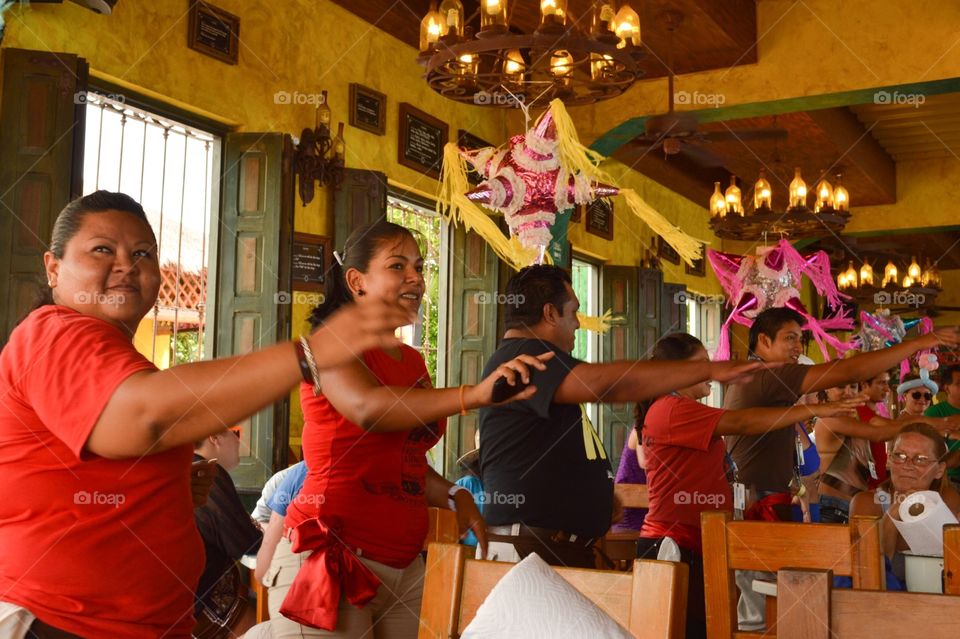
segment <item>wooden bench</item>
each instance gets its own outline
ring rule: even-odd
[[[629,570],[632,562],[636,557],[636,543],[639,536],[639,531],[610,531],[597,542],[597,549],[602,554],[598,559],[597,568],[607,568],[605,558],[613,562],[615,568],[622,570]],[[649,508],[648,486],[644,484],[619,483],[614,485],[614,493],[624,508]]]
[[[685,610],[687,587],[687,566],[683,564],[643,560],[635,562],[631,573],[570,568],[557,568],[558,573],[636,637],[642,639],[683,639],[685,628]],[[427,557],[419,639],[457,639],[466,628],[493,587],[515,564],[468,559],[469,549],[461,545],[430,544]]]
[[[960,525],[955,524],[944,526],[944,594],[956,595],[960,595]]]
[[[882,592],[832,588],[833,574],[830,570],[807,570],[783,569],[778,572],[777,582],[779,605],[777,625],[780,639],[911,639],[922,636],[926,639],[953,639],[957,633],[957,621],[960,617],[960,596],[897,592]]]
[[[448,543],[457,543],[460,537],[456,514],[451,510],[432,507],[428,507],[428,533],[425,539],[423,549],[427,550],[429,544],[433,542]]]
[[[854,588],[865,590],[882,590],[885,585],[885,572],[880,537],[879,519],[872,517],[853,517],[848,525],[745,521],[733,521],[729,511],[703,512],[701,519],[703,543],[706,610],[709,639],[775,636],[777,626],[774,621],[778,617],[768,605],[768,629],[766,633],[737,631],[737,590],[734,579],[734,570],[745,570],[775,572],[786,567],[806,569],[831,569],[835,574],[852,577]]]

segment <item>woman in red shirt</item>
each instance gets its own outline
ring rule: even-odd
[[[687,637],[705,637],[705,622],[700,514],[709,510],[733,510],[733,496],[728,477],[728,465],[723,435],[754,435],[793,425],[812,416],[854,415],[855,406],[862,404],[862,398],[822,404],[802,404],[787,408],[780,407],[727,410],[709,407],[697,401],[710,394],[710,382],[702,382],[659,398],[638,404],[636,427],[642,442],[650,506],[642,528],[638,546],[638,558],[656,558],[666,537],[672,539],[679,547],[681,557],[690,567],[687,621]],[[709,355],[699,339],[685,333],[673,333],[659,340],[653,350],[651,360],[676,360],[709,361]]]
[[[184,638],[191,634],[194,593],[203,564],[203,548],[194,522],[190,478],[193,443],[225,429],[288,394],[302,375],[294,343],[278,344],[244,356],[184,365],[161,371],[136,351],[131,340],[141,319],[155,305],[160,279],[156,240],[142,207],[126,194],[99,191],[69,203],[56,220],[44,259],[51,300],[28,315],[13,331],[0,356],[0,552],[0,601],[14,604],[34,635],[63,637]],[[346,308],[330,318],[306,342],[318,369],[343,364],[369,348],[395,345],[394,329],[412,320],[411,312],[393,301]]]
[[[320,395],[306,383],[300,387],[305,421],[303,447],[308,473],[301,491],[287,510],[285,538],[280,541],[266,577],[271,602],[282,600],[281,617],[271,616],[273,637],[371,637],[397,639],[417,636],[424,565],[420,555],[428,527],[427,506],[455,509],[462,533],[471,528],[485,551],[486,531],[470,492],[445,480],[428,465],[425,454],[443,436],[445,416],[491,404],[493,384],[520,361],[542,370],[548,357],[522,356],[509,362],[475,386],[434,390],[422,356],[410,346],[400,346],[371,350],[353,364],[320,374]],[[424,293],[423,260],[417,243],[409,230],[384,220],[353,231],[330,274],[324,303],[312,312],[311,324],[322,328],[338,307],[354,300],[359,308],[381,300],[402,304],[411,314],[418,311]],[[528,398],[536,390],[530,386],[513,399]]]

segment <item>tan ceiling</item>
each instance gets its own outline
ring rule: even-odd
[[[884,92],[876,94],[880,103],[859,105],[849,107],[885,150],[897,161],[944,158],[960,158],[960,93],[925,96],[918,94],[907,94]]]

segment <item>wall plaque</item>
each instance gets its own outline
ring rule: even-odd
[[[234,65],[238,63],[240,18],[202,0],[190,0],[190,5],[188,21],[188,47],[225,62]]]
[[[679,265],[681,262],[680,256],[675,249],[660,236],[658,234],[657,239],[657,256],[662,259],[675,265]]]
[[[421,172],[438,180],[443,154],[443,147],[448,142],[449,128],[447,124],[407,103],[401,103],[399,108],[400,120],[398,163]]]
[[[611,201],[606,199],[598,199],[587,205],[586,214],[585,229],[589,232],[609,240],[613,240],[613,205]]]
[[[350,125],[378,135],[384,135],[385,131],[386,101],[386,95],[357,83],[350,83],[350,102],[349,121]]]
[[[685,273],[700,276],[705,276],[706,271],[705,266],[705,259],[706,247],[702,245],[702,257],[693,261],[693,266],[685,262]]]
[[[330,257],[330,238],[311,234],[295,232],[293,242],[291,275],[294,289],[318,293],[323,291]]]

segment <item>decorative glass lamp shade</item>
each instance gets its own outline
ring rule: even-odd
[[[526,66],[521,53],[516,48],[507,52],[503,64],[504,78],[510,82],[518,85],[522,83]]]
[[[710,200],[710,209],[711,215],[720,218],[725,217],[727,210],[727,205],[724,195],[720,189],[720,181],[714,182],[715,188]]]
[[[911,262],[907,270],[907,276],[914,282],[919,282],[922,274],[920,266],[917,262],[915,257],[911,257]]]
[[[891,259],[886,266],[884,272],[884,278],[882,283],[882,287],[885,287],[889,284],[896,284],[898,280],[898,269]]]
[[[590,34],[595,37],[601,37],[615,32],[615,21],[616,11],[614,3],[610,1],[601,0],[594,3],[591,19],[591,29]]]
[[[903,279],[902,284],[902,288],[909,288],[913,286],[915,282],[914,281],[909,275],[905,275]]]
[[[432,51],[436,48],[440,38],[446,31],[446,28],[436,7],[436,3],[432,1],[430,9],[421,21],[420,26],[420,51],[424,53]]]
[[[726,210],[728,214],[734,214],[742,216],[744,212],[743,209],[741,191],[736,185],[736,177],[731,175],[731,185],[726,189],[725,194]]]
[[[461,0],[443,0],[440,5],[439,11],[442,21],[442,35],[449,35],[458,38],[463,38],[464,32],[464,9]]]
[[[541,20],[541,26],[558,26],[562,27],[566,24],[567,6],[567,0],[541,0],[540,4]]]
[[[481,16],[481,33],[502,33],[508,31],[507,12],[507,0],[482,0],[480,8]]]
[[[623,48],[629,44],[633,46],[639,46],[641,42],[640,20],[637,12],[633,10],[627,2],[624,2],[617,14],[614,20],[615,26],[615,32],[620,40],[618,47]]]
[[[874,286],[873,270],[868,261],[865,260],[860,270],[860,286]]]
[[[844,212],[848,211],[849,207],[849,194],[846,188],[841,185],[841,175],[838,173],[836,181],[836,186],[833,193],[834,199],[834,207],[837,211]]]
[[[806,207],[807,187],[801,176],[801,171],[799,167],[795,167],[795,176],[789,186],[789,208],[799,208]]]
[[[858,286],[857,279],[857,272],[853,265],[852,261],[850,261],[846,273],[846,279],[848,287],[852,288],[856,288]]]
[[[754,186],[754,209],[758,210],[764,207],[768,209],[772,209],[772,192],[770,184],[765,177],[765,170],[761,168],[758,179]]]
[[[476,75],[478,67],[478,57],[473,54],[467,53],[459,56],[458,59],[458,73],[464,76],[464,83],[468,84],[472,82]]]
[[[814,212],[818,213],[825,208],[834,208],[834,191],[829,182],[825,179],[821,179],[815,189],[815,201]]]
[[[550,72],[559,82],[569,82],[573,67],[573,57],[567,50],[558,50],[553,53],[550,62]]]

